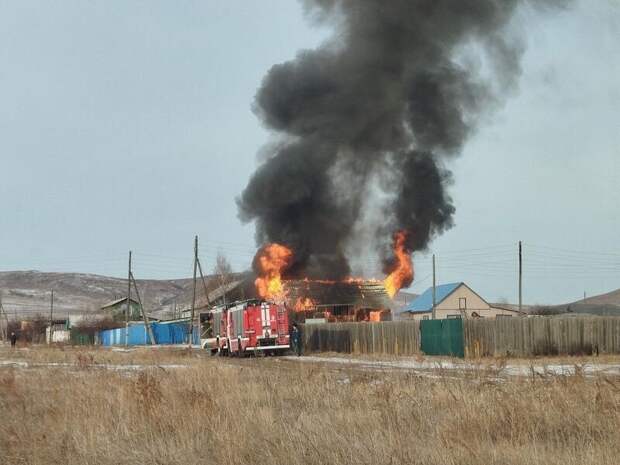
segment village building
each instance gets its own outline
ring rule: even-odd
[[[51,326],[47,326],[45,330],[46,334],[46,344],[55,343],[66,343],[70,341],[70,323],[69,318],[59,318],[55,319],[51,322]]]
[[[115,320],[120,320],[124,321],[126,317],[127,303],[128,297],[124,297],[108,302],[101,307],[101,311]],[[129,321],[135,321],[142,320],[142,314],[140,305],[135,299],[130,299],[130,304]]]
[[[439,285],[435,287],[435,319],[464,318],[490,318],[515,317],[525,315],[517,310],[491,305],[462,281],[448,284]],[[427,320],[432,318],[433,302],[433,287],[430,287],[407,305],[400,315],[402,319]]]

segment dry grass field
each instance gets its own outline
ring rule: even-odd
[[[484,371],[466,376],[415,376],[405,371],[368,371],[345,367],[336,368],[275,358],[224,360],[178,350],[114,352],[105,349],[91,350],[34,348],[15,351],[0,348],[0,462],[10,464],[340,464],[559,464],[564,465],[617,464],[620,456],[620,378],[571,376],[500,379]]]

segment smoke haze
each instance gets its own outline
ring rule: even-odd
[[[454,205],[446,189],[452,177],[443,162],[451,156],[458,155],[482,115],[499,105],[517,85],[523,45],[511,19],[521,6],[558,7],[568,3],[559,1],[479,0],[307,0],[304,7],[311,20],[326,23],[335,30],[331,39],[315,50],[301,50],[294,60],[271,67],[256,95],[255,111],[265,125],[282,139],[270,149],[238,200],[240,218],[246,222],[255,220],[257,245],[275,241],[294,250],[294,260],[286,276],[332,279],[344,278],[352,272],[346,251],[356,238],[354,232],[358,222],[369,218],[363,212],[374,189],[381,189],[385,198],[380,217],[368,226],[375,232],[372,246],[382,258],[386,274],[394,265],[389,246],[395,231],[407,231],[406,251],[425,250],[432,238],[453,226]]]

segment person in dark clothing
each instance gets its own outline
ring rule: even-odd
[[[10,338],[11,343],[11,347],[15,348],[14,347],[16,346],[17,336],[14,331],[13,333],[12,331]]]
[[[291,336],[292,344],[294,352],[299,356],[301,355],[301,333],[297,324],[298,323],[293,323],[292,327]]]

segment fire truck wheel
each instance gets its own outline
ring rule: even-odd
[[[230,339],[227,339],[227,351],[226,355],[229,357],[232,357],[233,355],[231,346],[230,341]]]

